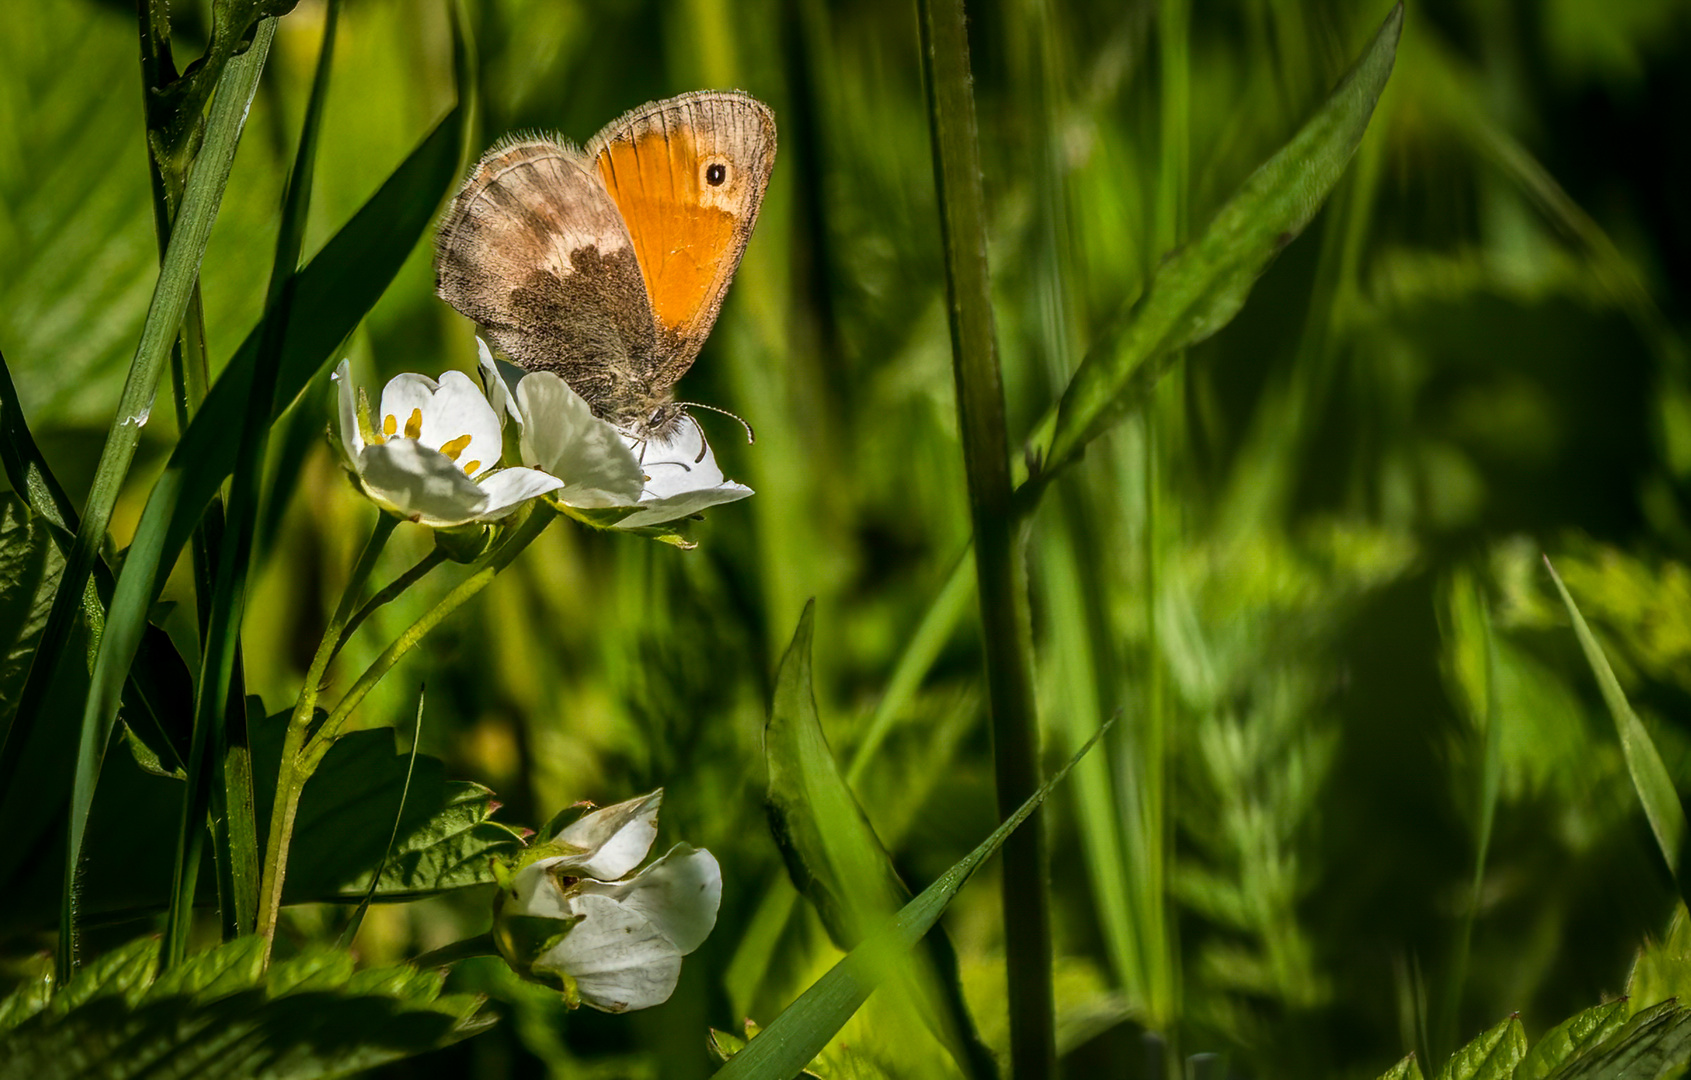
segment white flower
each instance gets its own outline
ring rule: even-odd
[[[381,507],[410,520],[438,528],[495,520],[511,514],[525,501],[563,486],[558,478],[530,468],[498,468],[502,450],[502,420],[472,380],[460,372],[448,371],[439,381],[417,374],[399,374],[385,386],[376,417],[362,416],[351,383],[349,362],[343,359],[333,376],[338,388],[339,436],[345,462],[367,495]]]
[[[698,425],[684,418],[662,442],[624,432],[594,415],[585,401],[558,375],[548,372],[526,373],[513,365],[496,362],[485,344],[478,338],[483,378],[490,398],[520,425],[522,461],[568,482],[553,498],[567,505],[584,508],[638,507],[635,512],[617,521],[616,528],[631,528],[661,524],[754,494],[751,488],[726,480]]]
[[[662,789],[645,796],[588,813],[558,833],[505,880],[497,911],[495,937],[507,962],[526,977],[561,987],[571,1008],[581,1003],[610,1013],[645,1008],[666,1002],[678,981],[682,957],[696,949],[713,929],[721,895],[721,870],[710,852],[680,844],[638,873],[627,877],[647,854],[655,837]]]

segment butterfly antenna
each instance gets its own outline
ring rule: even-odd
[[[738,415],[725,409],[714,406],[698,403],[682,402],[681,405],[687,408],[703,409],[727,416],[740,423],[746,432],[748,439],[748,443],[755,443],[755,436],[752,426],[744,419]],[[700,432],[703,438],[703,432],[701,427]]]

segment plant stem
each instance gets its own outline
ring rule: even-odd
[[[986,214],[962,0],[917,0],[945,261],[955,377],[976,547],[976,564],[991,715],[998,809],[1007,816],[1039,789],[1038,737],[1022,547],[1027,530],[1013,515],[1009,448],[986,257]],[[1043,1080],[1055,1071],[1055,1047],[1050,920],[1042,821],[1032,819],[1005,842],[1002,903],[1005,923],[1012,1074],[1020,1080]]]
[[[264,939],[267,964],[280,907],[289,844],[300,793],[308,773],[300,774],[300,762],[322,682],[342,629],[354,610],[379,555],[400,519],[380,511],[370,536],[352,572],[337,608],[328,625],[303,683],[285,736],[264,859],[256,930]]]
[[[376,594],[359,609],[344,626],[331,654],[331,659],[343,649],[357,629],[369,616],[404,592],[438,566],[447,560],[448,556],[442,548],[436,546],[421,560]]]
[[[446,966],[461,960],[476,957],[498,955],[497,945],[491,931],[480,935],[455,942],[412,958],[408,963],[419,969]]]
[[[549,504],[537,501],[529,515],[508,539],[469,576],[405,631],[373,662],[332,711],[305,748],[304,759],[307,776],[321,759],[352,711],[397,662],[438,625],[477,594],[546,528],[558,514]]]

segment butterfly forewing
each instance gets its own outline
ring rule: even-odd
[[[671,386],[691,363],[713,325],[757,218],[775,155],[775,125],[770,109],[747,94],[703,91],[646,105],[610,124],[587,146],[606,190],[619,209],[634,246],[659,332],[659,353],[651,375],[655,382]]]

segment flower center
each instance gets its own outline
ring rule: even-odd
[[[472,441],[472,435],[466,433],[439,445],[438,451],[455,463]],[[423,419],[420,408],[414,408],[404,424],[403,437],[413,439],[420,438]],[[393,438],[401,434],[396,414],[386,414],[383,419],[381,433],[386,438]],[[482,463],[478,458],[461,465],[466,474],[473,476]]]

